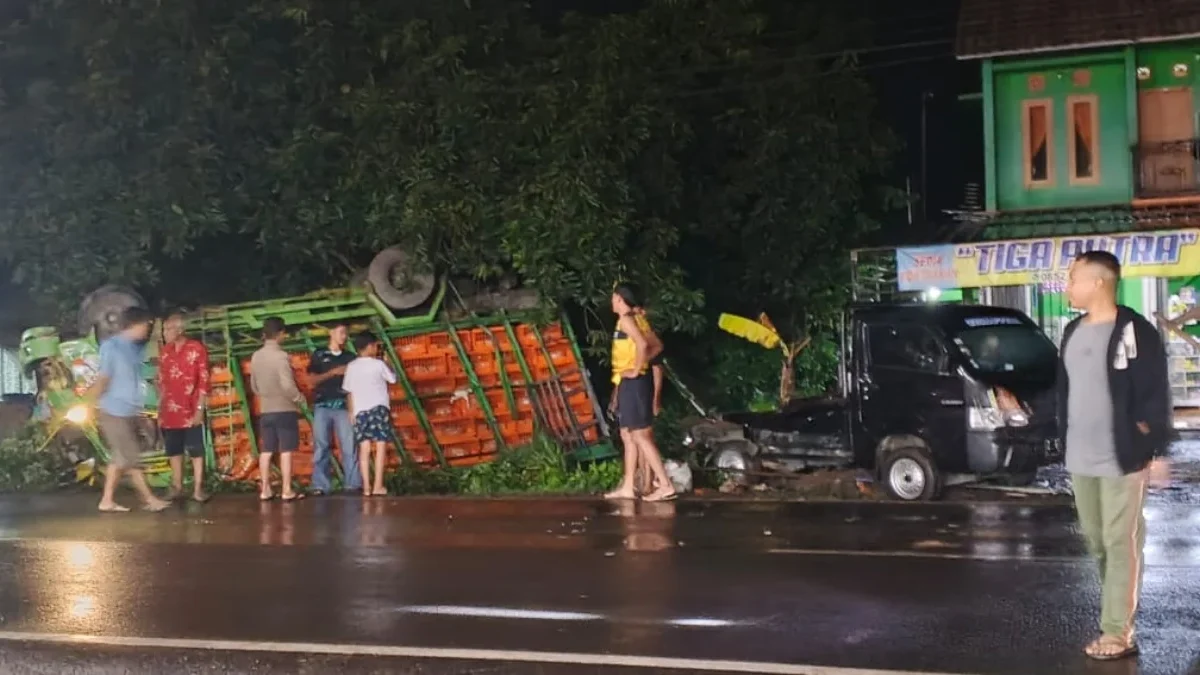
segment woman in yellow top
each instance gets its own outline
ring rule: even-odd
[[[650,369],[651,362],[662,350],[662,343],[650,328],[645,316],[638,311],[641,305],[636,292],[630,285],[622,284],[615,289],[612,298],[612,308],[618,319],[612,347],[613,382],[615,386],[616,417],[625,451],[624,475],[621,485],[605,497],[609,499],[637,499],[635,487],[636,471],[639,465],[649,469],[654,477],[657,488],[642,499],[651,502],[671,500],[677,497],[653,439],[654,403],[654,384]]]

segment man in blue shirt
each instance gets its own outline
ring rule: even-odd
[[[129,512],[128,508],[115,503],[115,489],[122,473],[128,473],[135,489],[139,494],[146,510],[161,511],[170,505],[152,493],[140,468],[141,456],[147,445],[141,422],[144,400],[142,370],[144,358],[144,345],[150,334],[153,317],[146,309],[132,306],[124,311],[121,318],[121,331],[103,342],[100,347],[100,366],[97,380],[87,394],[88,399],[96,401],[98,427],[108,446],[110,458],[102,498],[98,509],[103,512]]]

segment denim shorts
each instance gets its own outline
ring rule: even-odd
[[[299,416],[297,412],[273,412],[260,415],[259,422],[259,432],[262,453],[289,453],[295,451],[299,444]]]

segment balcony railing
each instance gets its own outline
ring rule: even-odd
[[[1195,195],[1200,195],[1200,139],[1193,138],[1177,141],[1142,143],[1133,147],[1135,193],[1138,198],[1156,198]]]

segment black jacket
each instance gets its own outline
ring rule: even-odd
[[[1119,306],[1116,322],[1108,346],[1107,359],[1108,377],[1113,405],[1113,420],[1116,452],[1119,466],[1127,474],[1141,470],[1154,458],[1166,455],[1170,442],[1174,439],[1173,415],[1166,355],[1162,336],[1150,322],[1135,311],[1125,306]],[[1066,439],[1069,383],[1064,360],[1060,355],[1057,381],[1060,440],[1065,444]],[[1083,317],[1078,317],[1064,329],[1060,354],[1065,354],[1069,340]],[[1142,433],[1136,425],[1143,421],[1149,428],[1149,433]]]

